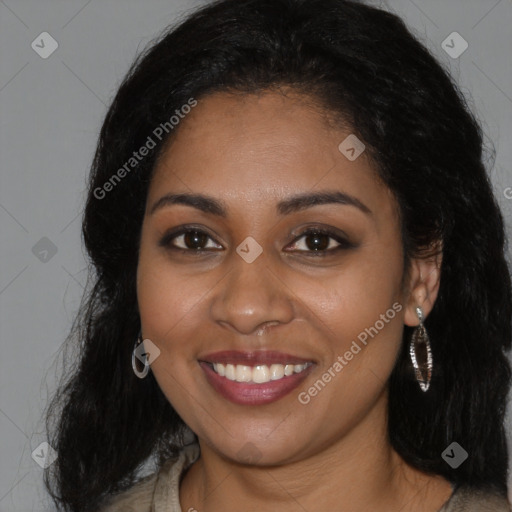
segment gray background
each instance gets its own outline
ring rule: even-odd
[[[55,362],[59,350],[69,330],[86,281],[86,265],[80,242],[80,215],[83,204],[86,179],[102,119],[119,83],[136,54],[178,16],[204,2],[200,0],[67,0],[0,0],[0,159],[1,165],[0,212],[1,237],[0,290],[1,367],[0,384],[0,512],[53,510],[42,486],[42,469],[31,459],[31,453],[45,438],[41,412],[54,388],[59,369]],[[494,143],[497,152],[495,164],[490,171],[497,196],[505,215],[510,237],[512,220],[512,186],[510,135],[512,131],[511,48],[512,4],[510,0],[391,0],[376,3],[400,15],[420,38],[451,71],[483,125],[487,137]],[[460,33],[470,47],[459,57],[453,60],[442,48],[441,43],[454,31]],[[58,49],[46,59],[41,58],[30,46],[46,30],[58,43]],[[58,249],[55,254],[31,250],[44,236]]]

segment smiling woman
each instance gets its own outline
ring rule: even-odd
[[[505,355],[511,344],[512,290],[505,257],[503,223],[482,162],[482,132],[450,78],[396,16],[360,3],[341,0],[224,0],[207,5],[168,33],[137,60],[116,95],[102,129],[92,170],[82,233],[96,274],[69,342],[80,341],[81,358],[47,412],[51,443],[60,457],[46,472],[47,487],[61,511],[295,511],[507,511],[507,450],[503,422],[511,371]],[[197,102],[103,198],[96,193],[189,97]],[[153,459],[155,473],[140,478],[141,465]]]

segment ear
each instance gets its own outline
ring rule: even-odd
[[[415,326],[419,325],[419,320],[416,311],[416,307],[422,307],[424,319],[428,316],[432,309],[437,298],[440,284],[441,273],[442,253],[441,242],[434,244],[435,250],[427,257],[416,258],[411,260],[408,280],[405,285],[407,292],[405,298],[405,306],[404,323],[409,326]]]

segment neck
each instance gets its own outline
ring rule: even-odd
[[[333,510],[356,512],[375,510],[383,512],[400,510],[404,507],[420,512],[436,512],[451,495],[451,486],[445,479],[426,475],[407,465],[393,449],[389,443],[386,427],[386,401],[384,397],[362,421],[339,439],[333,440],[310,457],[290,463],[276,466],[245,466],[219,456],[204,443],[200,443],[202,456],[192,466],[183,478],[180,490],[182,510],[196,509],[205,512],[254,509],[261,510],[274,510],[279,507],[280,512],[290,512],[298,510]]]

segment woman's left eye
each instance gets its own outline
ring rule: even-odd
[[[316,229],[304,232],[295,240],[291,248],[292,251],[305,252],[313,253],[313,255],[326,255],[326,253],[331,253],[341,249],[352,247],[352,244],[337,234],[330,231]],[[289,245],[287,249],[291,249]]]

